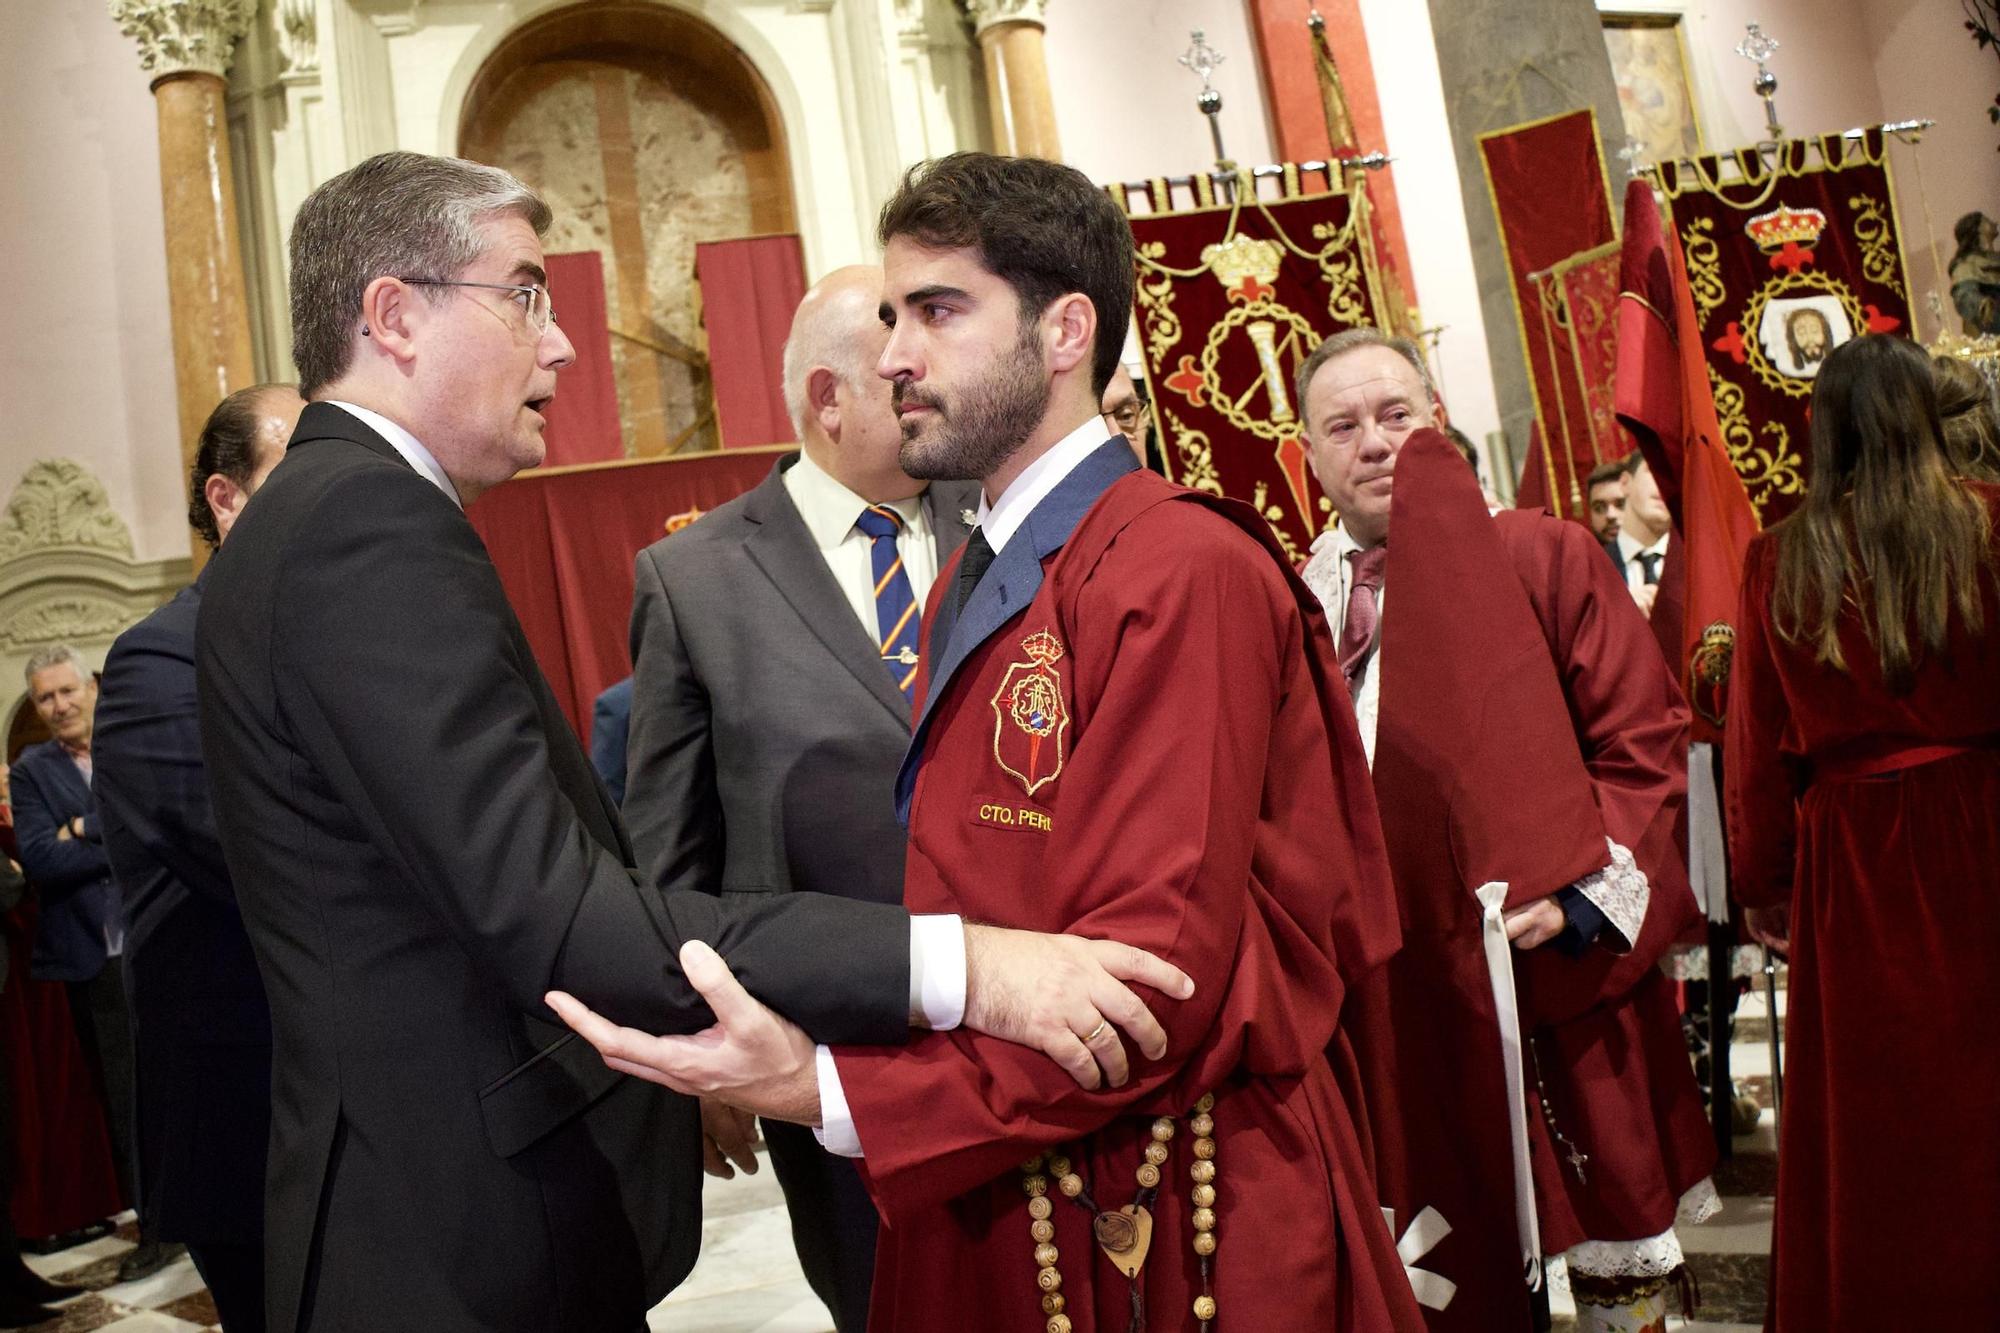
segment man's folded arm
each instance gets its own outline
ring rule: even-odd
[[[713,1019],[681,973],[676,953],[687,938],[711,942],[755,993],[820,1036],[849,1040],[894,1041],[908,1025],[908,920],[902,909],[801,895],[748,906],[640,890],[631,871],[591,833],[555,778],[543,722],[547,691],[517,632],[500,583],[475,532],[444,496],[414,475],[373,468],[343,479],[320,502],[341,509],[343,523],[309,523],[285,558],[272,669],[290,678],[285,719],[316,769],[363,824],[370,841],[428,901],[490,981],[523,1011],[545,1017],[544,993],[564,989],[621,1022],[661,1032],[693,1032]]]

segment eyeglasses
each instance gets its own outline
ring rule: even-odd
[[[550,324],[556,322],[550,294],[545,286],[484,283],[417,277],[402,277],[397,280],[411,284],[496,290],[511,293],[509,298],[522,309],[531,327],[538,335],[545,332]]]
[[[1128,433],[1138,430],[1147,422],[1150,416],[1150,408],[1146,403],[1135,399],[1122,405],[1113,411],[1102,415],[1115,422],[1120,430]]]

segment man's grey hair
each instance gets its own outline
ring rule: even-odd
[[[1346,353],[1365,347],[1386,347],[1404,358],[1416,370],[1428,402],[1435,403],[1438,397],[1434,382],[1418,345],[1411,339],[1391,335],[1374,326],[1358,326],[1333,335],[1320,344],[1300,366],[1296,377],[1297,411],[1301,420],[1306,422],[1309,435],[1312,426],[1306,415],[1306,394],[1313,377],[1328,362]]]
[[[75,668],[80,680],[87,683],[92,679],[92,672],[77,649],[68,644],[54,644],[35,650],[27,659],[24,671],[24,679],[31,689],[33,680],[36,674],[67,662]]]
[[[782,384],[785,403],[798,440],[803,441],[807,422],[813,414],[808,398],[808,380],[814,368],[826,367],[849,387],[864,385],[874,371],[864,354],[865,345],[855,338],[854,322],[841,299],[807,300],[797,310],[782,353]]]
[[[378,277],[453,279],[481,257],[484,247],[478,226],[497,215],[518,215],[541,236],[553,220],[549,206],[533,191],[505,170],[464,160],[405,152],[380,153],[319,186],[299,209],[290,236],[293,351],[302,396],[309,398],[348,370],[364,289]],[[449,297],[447,288],[422,288],[429,300]]]

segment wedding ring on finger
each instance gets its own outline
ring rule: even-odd
[[[1106,1032],[1110,1026],[1108,1020],[1101,1018],[1097,1025],[1086,1035],[1081,1038],[1082,1042],[1087,1046],[1091,1045],[1095,1040]]]

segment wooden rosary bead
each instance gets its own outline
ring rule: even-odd
[[[1207,1257],[1212,1256],[1217,1250],[1217,1239],[1213,1232],[1196,1233],[1193,1242],[1193,1249],[1198,1256]]]
[[[1214,1094],[1210,1093],[1198,1100],[1194,1108],[1197,1114],[1206,1114],[1214,1110],[1215,1100]]]
[[[1041,1194],[1029,1200],[1028,1209],[1031,1219],[1038,1222],[1045,1221],[1051,1217],[1053,1209],[1051,1201]]]
[[[1169,1148],[1162,1142],[1155,1142],[1147,1145],[1143,1154],[1146,1161],[1156,1166],[1164,1164],[1168,1159],[1170,1152]]]
[[[1161,1176],[1159,1168],[1151,1163],[1147,1163],[1138,1168],[1135,1174],[1137,1181],[1141,1188],[1146,1189],[1156,1188],[1160,1184]]]
[[[1038,1243],[1034,1251],[1034,1260],[1039,1267],[1052,1269],[1059,1259],[1059,1251],[1055,1245],[1048,1243]]]
[[[1049,1174],[1059,1178],[1072,1174],[1072,1164],[1069,1158],[1058,1155],[1049,1160]]]
[[[1066,1305],[1066,1298],[1058,1292],[1052,1292],[1041,1296],[1041,1308],[1045,1315],[1054,1315],[1062,1313]]]
[[[1080,1176],[1072,1173],[1061,1177],[1058,1183],[1058,1187],[1064,1196],[1072,1199],[1080,1195],[1083,1189],[1083,1182]]]
[[[1035,1174],[1025,1178],[1023,1182],[1024,1192],[1032,1198],[1041,1196],[1046,1194],[1049,1182],[1046,1176],[1041,1174]]]
[[[1067,1315],[1058,1313],[1048,1318],[1046,1325],[1046,1333],[1071,1333],[1072,1327],[1071,1321]]]
[[[1151,1128],[1151,1135],[1156,1141],[1164,1143],[1172,1139],[1176,1131],[1175,1121],[1169,1117],[1160,1117],[1153,1122]]]
[[[1197,1160],[1190,1166],[1190,1173],[1193,1180],[1200,1184],[1210,1184],[1215,1178],[1215,1168],[1212,1160]]]
[[[1212,1232],[1216,1225],[1216,1217],[1212,1208],[1196,1208],[1192,1216],[1192,1224],[1195,1230],[1200,1233]]]
[[[1193,1145],[1193,1153],[1196,1158],[1202,1160],[1212,1160],[1216,1153],[1216,1144],[1213,1138],[1203,1137],[1196,1139]]]
[[[1210,1296],[1204,1294],[1196,1299],[1193,1304],[1193,1311],[1197,1319],[1205,1322],[1213,1320],[1216,1316],[1217,1308],[1215,1300]]]
[[[1190,1132],[1199,1137],[1207,1137],[1213,1134],[1214,1122],[1212,1116],[1204,1113],[1193,1117],[1189,1124]]]
[[[1215,1202],[1216,1194],[1214,1187],[1209,1184],[1197,1184],[1191,1192],[1191,1200],[1197,1208],[1212,1208]]]
[[[1031,1222],[1031,1236],[1037,1244],[1053,1241],[1055,1230],[1051,1221],[1044,1219],[1036,1219]]]
[[[1043,1292],[1055,1292],[1062,1286],[1062,1280],[1059,1271],[1053,1267],[1044,1267],[1037,1273],[1037,1285]]]

